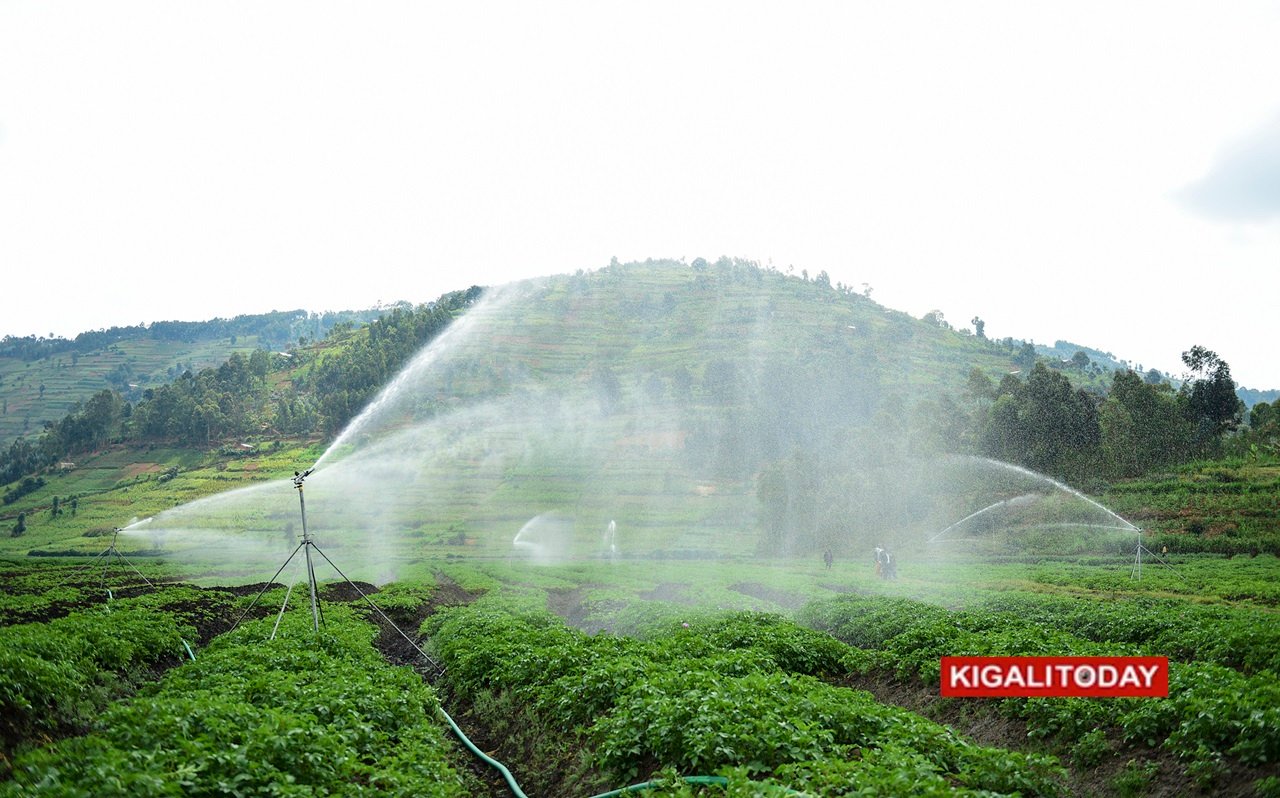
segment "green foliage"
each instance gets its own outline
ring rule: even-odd
[[[1072,655],[1167,654],[1160,647],[1180,644],[1185,652],[1263,668],[1250,676],[1223,665],[1206,662],[1171,662],[1168,699],[1006,699],[1002,710],[1026,721],[1029,736],[1078,741],[1071,751],[1086,763],[1095,762],[1105,749],[1105,737],[1089,733],[1103,727],[1117,729],[1124,742],[1171,749],[1190,762],[1189,773],[1198,780],[1212,780],[1224,757],[1251,766],[1280,761],[1280,688],[1270,667],[1276,653],[1274,624],[1240,611],[1197,609],[1146,600],[1113,605],[1016,595],[966,610],[947,612],[923,603],[899,600],[890,608],[877,607],[884,599],[844,596],[811,605],[800,616],[803,621],[831,631],[836,637],[874,647],[880,668],[933,685],[938,683],[941,655]],[[1220,643],[1223,633],[1245,650],[1229,651]],[[1265,624],[1255,637],[1245,631],[1261,623]],[[1175,627],[1192,631],[1184,638]]]
[[[477,286],[467,290],[446,294],[434,302],[409,311],[398,307],[368,325],[366,336],[352,339],[342,350],[320,360],[301,382],[301,387],[314,392],[325,429],[331,434],[341,429],[367,402],[424,344],[442,332],[454,318],[479,298],[481,291]]]
[[[132,671],[167,660],[174,661],[183,653],[183,637],[194,638],[194,630],[169,613],[142,605],[120,602],[116,606],[77,613],[45,623],[12,625],[0,629],[0,717],[4,718],[2,730],[6,748],[23,739],[82,725],[101,707],[116,689],[117,680],[127,677]]]
[[[1071,748],[1071,754],[1075,765],[1086,768],[1092,768],[1098,765],[1110,751],[1105,732],[1101,729],[1096,728],[1085,732]]]
[[[488,599],[438,615],[425,624],[435,651],[447,668],[444,680],[460,695],[486,689],[514,696],[548,723],[576,729],[578,744],[588,746],[598,764],[619,779],[635,778],[647,765],[700,773],[730,768],[729,794],[773,794],[770,784],[840,795],[825,788],[854,771],[864,776],[870,794],[888,794],[904,784],[940,792],[945,784],[974,790],[1032,795],[1061,795],[1060,770],[1054,760],[965,744],[944,728],[915,715],[874,701],[868,693],[834,687],[808,674],[835,672],[848,657],[841,644],[773,615],[740,613],[683,624],[642,641],[574,632],[546,613],[507,609],[500,601]]]
[[[1096,400],[1082,390],[1075,389],[1065,375],[1037,362],[1024,384],[1015,380],[1001,384],[1001,393],[992,406],[982,434],[983,453],[998,459],[1023,465],[1039,472],[1080,483],[1085,476],[1096,471],[1101,442],[1101,435]]]
[[[1109,473],[1115,476],[1133,477],[1184,459],[1191,450],[1193,427],[1184,417],[1176,396],[1167,383],[1150,384],[1131,371],[1117,371],[1114,375],[1110,392],[1100,411],[1103,452]]]
[[[1135,798],[1145,794],[1158,769],[1158,762],[1145,762],[1141,763],[1130,759],[1125,768],[1112,781],[1112,786],[1118,796],[1125,798]]]
[[[1184,403],[1186,417],[1196,430],[1197,443],[1202,451],[1215,451],[1222,434],[1235,428],[1241,419],[1244,409],[1243,403],[1236,395],[1236,387],[1227,364],[1212,351],[1197,345],[1182,354],[1182,360],[1190,371],[1189,379],[1183,384],[1180,395]]]
[[[278,638],[268,639],[273,619],[252,623],[218,639],[194,661],[169,672],[161,683],[133,700],[113,705],[96,724],[102,731],[30,752],[16,760],[13,781],[0,785],[0,795],[21,795],[33,790],[53,796],[145,796],[211,794],[263,795],[378,794],[413,796],[459,796],[467,794],[463,780],[447,763],[443,738],[432,717],[436,704],[431,691],[412,670],[388,666],[370,645],[374,630],[341,607],[326,608],[326,625],[320,638],[311,637],[307,612],[288,613]]]

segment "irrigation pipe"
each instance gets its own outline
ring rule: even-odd
[[[502,776],[513,793],[518,798],[528,798],[506,766],[481,751],[466,735],[447,712],[443,708],[438,706],[437,708],[440,714],[449,725],[454,733],[471,752],[498,771]]]
[[[468,750],[499,772],[516,798],[528,798],[510,771],[504,764],[481,751],[469,738],[442,706],[437,705],[437,710],[456,736]],[[348,577],[316,546],[312,545],[321,556],[349,584],[353,587],[363,600],[410,644],[424,660],[436,668],[439,674],[444,674],[445,668],[432,658],[397,625]],[[661,782],[648,781],[596,795],[590,798],[607,798],[645,791],[661,785]],[[729,783],[724,777],[712,776],[683,776],[684,783],[725,786]],[[253,606],[283,569],[283,565],[258,595],[249,609]],[[789,794],[800,796],[805,794],[788,789]],[[285,606],[289,603],[287,592]],[[276,624],[277,628],[281,619],[277,618]],[[282,606],[281,615],[285,612]]]
[[[661,781],[649,781],[621,788],[593,796],[590,798],[608,798],[646,791],[659,787],[666,786],[666,782]],[[685,784],[728,786],[728,779],[718,776],[686,776],[680,778]],[[786,787],[782,787],[786,794],[793,796],[808,796],[809,794]]]
[[[664,782],[647,781],[639,784],[632,785],[596,795],[590,798],[607,798],[646,791],[655,787],[664,786]],[[728,782],[727,778],[716,776],[688,776],[681,779],[688,784],[701,784],[727,786]]]
[[[443,707],[437,706],[438,712],[448,724],[455,735],[464,745],[469,750],[500,773],[516,798],[528,798],[505,765],[481,751],[467,736]],[[647,781],[592,796],[589,798],[613,798],[633,793],[639,793],[664,785],[664,781]],[[727,786],[728,779],[718,776],[686,776],[681,778],[685,784]],[[786,788],[788,795],[803,796],[808,794]]]

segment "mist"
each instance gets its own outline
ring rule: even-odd
[[[924,552],[934,543],[981,538],[985,530],[1075,524],[1133,532],[1135,527],[1066,485],[1010,464],[954,456],[917,445],[901,414],[906,389],[921,367],[903,356],[914,334],[906,321],[857,296],[819,316],[803,303],[808,284],[735,262],[715,285],[685,267],[654,271],[641,280],[610,272],[517,283],[491,290],[416,356],[335,439],[298,483],[284,479],[191,502],[125,528],[155,550],[230,579],[260,581],[273,573],[301,541],[303,522],[316,545],[348,575],[379,583],[394,580],[406,564],[432,560],[500,562],[527,568],[581,561],[632,563],[671,560],[757,563],[809,557],[833,548],[842,559],[859,558],[879,545]]]

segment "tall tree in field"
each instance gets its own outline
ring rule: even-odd
[[[1223,433],[1233,430],[1238,426],[1243,416],[1244,406],[1236,394],[1236,387],[1231,375],[1229,365],[1211,350],[1197,345],[1182,354],[1182,360],[1189,370],[1180,392],[1185,418],[1194,426],[1197,448],[1203,452],[1215,449]]]

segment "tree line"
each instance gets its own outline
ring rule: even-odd
[[[0,454],[0,484],[6,485],[56,465],[60,460],[113,443],[163,442],[202,447],[224,440],[253,436],[331,434],[341,429],[419,348],[444,330],[451,320],[480,296],[479,287],[452,293],[415,308],[397,306],[369,324],[365,335],[353,336],[347,346],[280,354],[259,349],[246,356],[237,352],[220,366],[182,373],[174,382],[144,392],[140,400],[128,403],[117,390],[103,389],[56,422],[47,422],[39,435],[19,438]],[[354,326],[348,321],[331,328],[329,337],[348,336]],[[295,375],[291,381],[273,382],[272,375],[286,367]]]
[[[1196,345],[1181,355],[1188,372],[1180,389],[1165,381],[1128,370],[1114,372],[1109,390],[1102,395],[1075,388],[1064,374],[1037,362],[1025,381],[1009,374],[997,385],[981,374],[972,374],[967,388],[968,422],[958,445],[967,444],[970,451],[1016,464],[1081,485],[1095,479],[1132,477],[1189,460],[1221,456],[1233,443],[1232,436],[1245,421],[1245,406],[1237,396],[1229,365],[1211,350]],[[1257,413],[1264,417],[1271,407],[1264,404]],[[1244,437],[1260,433],[1255,424]]]
[[[1062,371],[1037,361],[1027,374],[1006,374],[999,382],[975,369],[961,390],[923,399],[911,406],[886,396],[873,417],[863,423],[827,429],[823,438],[798,441],[788,452],[761,464],[757,486],[765,551],[785,553],[813,552],[846,541],[851,529],[882,530],[911,526],[923,520],[928,498],[938,491],[935,455],[970,455],[1016,465],[1086,490],[1099,488],[1108,480],[1136,477],[1197,460],[1231,456],[1280,455],[1280,405],[1258,402],[1248,413],[1236,395],[1229,365],[1209,349],[1195,345],[1181,356],[1189,372],[1178,389],[1157,374],[1115,371],[1107,391],[1076,388]]]
[[[64,353],[83,353],[97,351],[118,343],[131,340],[152,340],[188,343],[238,337],[254,336],[262,348],[283,348],[302,337],[317,341],[341,324],[363,324],[381,315],[382,310],[347,311],[312,313],[300,309],[259,314],[244,314],[227,319],[221,318],[205,321],[159,321],[148,324],[113,327],[83,332],[70,339],[57,336],[17,336],[7,335],[0,339],[0,357],[10,357],[29,362]],[[394,307],[409,307],[406,303]]]

